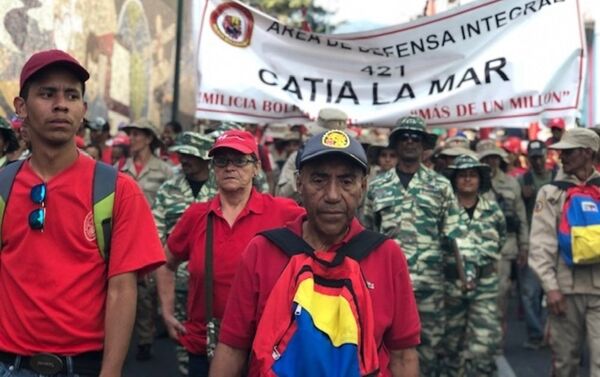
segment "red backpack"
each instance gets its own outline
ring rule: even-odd
[[[380,375],[378,349],[374,336],[374,325],[371,298],[358,261],[365,257],[387,238],[381,234],[365,230],[353,238],[335,253],[317,253],[301,238],[285,227],[260,233],[290,257],[290,261],[279,278],[270,294],[258,325],[252,349],[252,357],[258,368],[261,376],[359,377]]]

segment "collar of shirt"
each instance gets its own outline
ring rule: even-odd
[[[357,219],[355,216],[351,221],[349,230],[340,242],[332,246],[328,251],[336,250],[340,247],[345,244],[355,236],[365,229],[364,228]],[[298,235],[302,236],[302,225],[307,219],[307,215],[302,215],[295,220],[290,222],[286,225],[289,229]]]

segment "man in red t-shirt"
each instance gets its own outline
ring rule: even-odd
[[[367,159],[364,151],[359,143],[342,130],[330,130],[313,136],[299,153],[297,186],[307,213],[286,226],[319,252],[333,253],[353,237],[364,229],[354,215],[366,188]],[[394,240],[386,240],[359,263],[371,296],[374,321],[374,337],[376,344],[381,345],[378,350],[379,364],[382,376],[418,376],[419,370],[416,348],[420,341],[420,322],[405,257]],[[268,297],[288,261],[288,257],[276,246],[260,235],[251,241],[242,257],[231,291],[221,326],[219,341],[209,375],[216,377],[238,376],[243,370],[248,353],[252,346],[258,324],[261,319]],[[255,359],[251,356],[249,377],[259,377]]]
[[[0,254],[0,344],[0,375],[7,373],[15,377],[38,375],[120,377],[127,352],[135,314],[137,276],[159,266],[165,259],[148,204],[134,181],[123,174],[117,176],[111,228],[110,256],[108,260],[103,259],[97,244],[92,208],[92,183],[96,161],[78,152],[75,135],[88,107],[83,99],[88,72],[71,56],[61,50],[49,50],[34,54],[26,63],[21,71],[19,96],[13,100],[17,114],[25,120],[32,153],[17,172],[4,213]]]

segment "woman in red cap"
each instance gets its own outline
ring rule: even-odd
[[[258,192],[252,185],[253,178],[258,174],[260,166],[257,144],[253,135],[246,131],[230,130],[218,137],[210,151],[218,190],[218,194],[208,202],[192,204],[182,216],[168,238],[167,245],[168,264],[162,267],[158,273],[159,291],[164,319],[170,336],[186,348],[190,356],[189,375],[194,377],[207,376],[209,359],[216,345],[218,324],[223,315],[232,281],[243,251],[253,236],[260,231],[281,226],[305,212],[294,201]],[[179,263],[188,259],[190,276],[187,321],[182,324],[174,316],[174,274]]]

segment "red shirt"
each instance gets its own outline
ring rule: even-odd
[[[135,181],[123,174],[118,175],[113,214],[112,239],[108,271],[97,246],[92,213],[92,183],[95,161],[81,153],[76,162],[47,182],[46,217],[43,231],[33,230],[28,226],[28,215],[39,206],[30,199],[30,189],[43,181],[33,172],[27,160],[16,177],[8,202],[3,223],[3,245],[0,255],[0,350],[25,355],[46,352],[68,355],[104,349],[104,319],[108,277],[134,271],[146,271],[158,267],[165,259],[148,204]]]
[[[112,147],[106,146],[102,149],[101,157],[101,161],[105,162],[105,163],[113,165],[112,164]]]
[[[374,289],[370,290],[373,307],[373,314],[375,325],[375,340],[377,344],[383,344],[379,351],[380,368],[384,376],[391,376],[389,369],[389,350],[409,348],[418,345],[420,341],[420,321],[404,254],[393,240],[387,240],[368,256],[359,262],[365,278]],[[261,317],[268,297],[278,278],[290,259],[268,240],[261,236],[253,238],[243,256],[232,287],[224,318],[221,324],[220,342],[238,349],[251,349],[257,325]],[[332,247],[328,252],[333,252],[365,228],[354,218],[348,233],[340,243]],[[293,222],[286,225],[299,236],[306,217],[299,217]],[[259,377],[256,367],[251,361],[249,377]]]
[[[187,334],[181,337],[180,341],[189,352],[196,354],[206,354],[206,340],[204,282],[204,268],[206,225],[207,214],[211,211],[214,215],[213,220],[213,315],[218,318],[222,318],[232,282],[243,251],[255,234],[263,230],[280,227],[292,219],[304,213],[304,209],[300,207],[292,200],[263,194],[253,189],[248,202],[231,228],[223,216],[220,204],[220,195],[215,196],[210,202],[192,204],[184,213],[169,236],[167,243],[172,254],[179,259],[189,260],[188,270],[190,274],[188,308],[188,320],[185,324]]]

